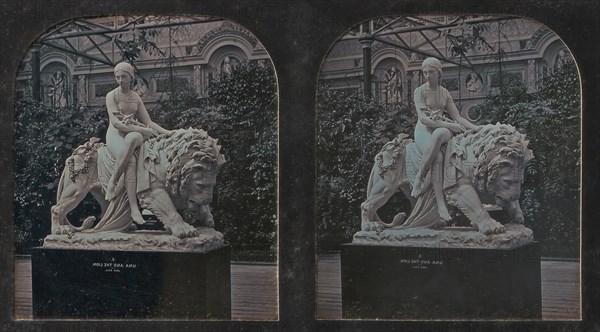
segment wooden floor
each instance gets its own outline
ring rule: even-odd
[[[581,319],[580,268],[579,261],[544,260],[541,265],[542,269],[542,295],[543,319],[548,320],[577,320]]]
[[[580,297],[580,265],[578,261],[555,260],[547,259],[542,261],[541,266],[542,288],[542,320],[581,320]],[[341,296],[341,287],[340,258],[339,254],[327,254],[319,256],[318,264],[317,313],[317,319],[342,319]]]
[[[15,319],[32,319],[32,305],[31,262],[30,258],[21,258],[17,257],[15,260]]]
[[[237,320],[278,320],[277,275],[277,270],[276,265],[261,265],[253,264],[233,263],[231,266],[231,276],[232,282],[231,286],[232,306],[232,319]]]
[[[277,276],[277,268],[275,264],[231,263],[231,290],[232,320],[278,320]],[[32,319],[31,268],[31,259],[22,257],[15,260],[15,319]]]

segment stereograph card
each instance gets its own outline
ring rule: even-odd
[[[10,0],[0,3],[0,69],[4,78],[0,93],[1,205],[0,327],[2,331],[157,330],[346,331],[499,331],[598,330],[598,217],[592,203],[598,199],[597,127],[599,46],[592,42],[600,31],[600,7],[595,1],[375,1],[235,1],[21,2]]]

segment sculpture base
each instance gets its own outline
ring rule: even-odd
[[[341,247],[342,306],[343,318],[382,319],[541,319],[541,272],[539,244],[534,242],[512,249],[474,249],[386,246],[347,244]]]
[[[521,224],[505,224],[505,233],[497,234],[485,235],[470,227],[446,227],[437,229],[419,228],[391,229],[386,229],[380,232],[370,231],[360,231],[354,234],[353,239],[353,244],[413,247],[454,248],[464,249],[468,248],[481,249],[493,248],[498,249],[513,249],[525,245],[534,241],[533,231]]]
[[[108,231],[98,232],[77,232],[72,235],[48,235],[44,240],[43,248],[69,249],[68,250],[74,249],[112,251],[116,250],[123,251],[167,251],[190,252],[206,252],[214,250],[224,246],[224,235],[213,228],[205,227],[197,227],[199,235],[195,237],[180,239],[164,231],[156,230],[143,230],[128,232],[112,232]]]
[[[230,248],[226,246],[209,252],[174,252],[112,251],[36,248],[32,249],[32,282],[33,318],[124,318],[231,319]]]

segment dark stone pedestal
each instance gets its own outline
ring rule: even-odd
[[[88,250],[50,249],[41,247],[32,249],[32,266],[33,314],[35,318],[167,318],[190,319],[231,319],[231,308],[230,252],[227,246],[206,253],[180,252],[106,251]]]
[[[541,319],[541,272],[539,243],[532,243],[513,249],[478,249],[428,248],[347,244],[341,247],[342,296],[343,318],[382,319]]]

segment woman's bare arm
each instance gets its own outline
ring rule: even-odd
[[[148,128],[129,123],[129,124],[125,123],[119,119],[116,115],[120,113],[117,105],[114,99],[114,90],[107,94],[106,98],[106,102],[110,124],[114,127],[121,132],[125,133],[134,132],[138,132],[146,136],[152,136]]]
[[[431,129],[442,128],[446,128],[451,129],[450,127],[456,124],[446,121],[442,119],[433,119],[425,112],[429,110],[423,98],[420,93],[420,88],[417,88],[414,93],[414,99],[415,107],[417,111],[418,119],[422,124]]]
[[[460,114],[454,102],[451,97],[448,100],[446,107],[446,110],[451,118],[466,129],[472,129],[476,127],[476,125],[475,125],[460,115]]]
[[[169,132],[169,130],[165,129],[159,125],[152,121],[142,100],[141,101],[141,97],[137,96],[139,102],[138,103],[137,116],[141,123],[142,123],[156,131],[159,134],[164,134]]]

